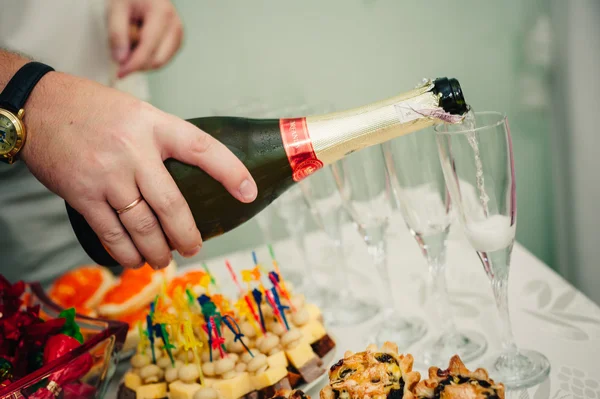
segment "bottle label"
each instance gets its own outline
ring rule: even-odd
[[[323,167],[323,163],[317,157],[307,127],[306,118],[292,118],[288,119],[280,119],[280,129],[284,148],[288,158],[289,163],[293,173],[292,176],[294,181],[300,181],[313,173]]]

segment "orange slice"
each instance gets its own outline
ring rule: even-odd
[[[173,276],[176,266],[173,260],[166,268],[156,271],[146,264],[142,268],[136,269],[128,269],[123,272],[118,281],[105,295],[102,301],[97,308],[99,314],[109,318],[118,319],[122,316],[132,313],[147,305],[155,299],[156,295],[160,293],[162,285],[164,281],[169,282]]]
[[[142,307],[129,313],[124,314],[119,317],[118,320],[127,323],[129,326],[129,330],[137,328],[137,323],[142,322],[145,326],[146,318],[150,310],[148,305]]]
[[[181,288],[184,293],[187,288],[193,289],[192,288],[200,285],[200,281],[206,274],[206,272],[201,270],[191,270],[182,275],[176,277],[172,279],[167,288],[167,295],[172,298],[177,287]]]
[[[96,265],[84,265],[64,274],[55,281],[51,287],[48,294],[52,300],[62,307],[67,308],[74,307],[78,313],[86,315],[94,315],[94,308],[98,305],[114,283],[115,279],[111,272],[106,268]]]

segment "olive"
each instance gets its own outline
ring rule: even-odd
[[[342,379],[346,377],[347,375],[352,374],[355,370],[348,368],[343,370],[342,370],[340,374],[340,378]]]
[[[479,380],[481,381],[478,381],[481,386],[485,388],[488,388],[492,385],[488,382],[483,380]]]
[[[379,353],[381,354],[377,354],[375,357],[379,362],[384,363],[391,363],[395,360],[390,354],[384,353]]]
[[[339,367],[343,364],[343,359],[340,359],[338,362],[331,366],[330,371],[332,371]]]
[[[391,389],[387,396],[387,399],[402,399],[404,395],[403,394],[402,390],[396,389]]]

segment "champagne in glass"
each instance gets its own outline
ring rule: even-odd
[[[508,281],[511,256],[516,230],[517,212],[515,174],[511,136],[506,116],[496,112],[479,112],[467,116],[463,124],[436,126],[438,148],[445,179],[454,204],[459,209],[459,219],[469,242],[476,251],[490,280],[500,318],[502,351],[487,368],[493,378],[503,382],[509,388],[526,388],[537,384],[546,378],[550,371],[550,363],[544,355],[536,351],[518,348],[513,337],[508,308]]]

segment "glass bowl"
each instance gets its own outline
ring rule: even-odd
[[[128,328],[126,323],[92,318],[78,314],[75,319],[84,338],[85,343],[34,372],[0,389],[0,398],[41,398],[42,391],[49,390],[54,395],[42,397],[56,397],[65,399],[102,398],[105,394],[110,381],[114,375],[119,358],[118,354],[124,344]],[[23,297],[25,304],[29,306],[41,305],[39,314],[42,319],[56,318],[63,309],[50,300],[39,283],[26,283],[26,288]],[[54,382],[60,372],[76,366],[85,354],[91,355],[92,361],[92,368],[76,382],[60,385]]]

